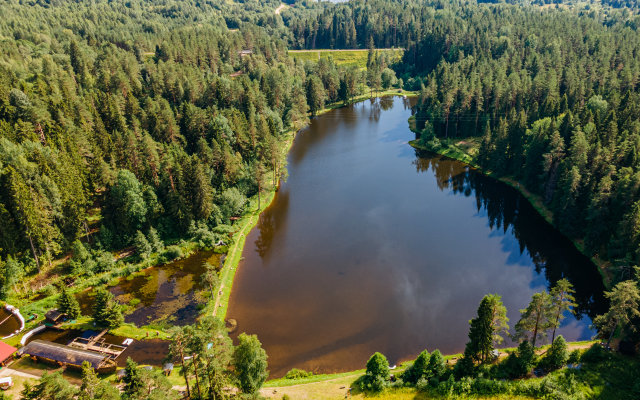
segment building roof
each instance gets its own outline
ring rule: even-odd
[[[17,349],[5,343],[0,341],[0,362],[4,361],[17,351]]]
[[[57,310],[50,310],[45,314],[45,318],[49,321],[56,323],[60,321],[64,316],[65,315]]]
[[[107,357],[102,354],[97,352],[73,348],[69,346],[64,345],[42,340],[33,340],[21,349],[21,353],[43,358],[63,363],[68,365],[81,366],[84,361],[88,361],[94,369],[98,369]]]

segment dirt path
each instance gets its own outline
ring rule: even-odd
[[[40,376],[16,370],[9,368],[3,368],[0,372],[0,377],[13,376],[17,376],[34,379],[40,379]]]
[[[232,251],[227,254],[227,259],[231,261],[233,257],[238,249],[238,246],[241,241],[240,238],[245,234],[245,230],[250,226],[253,226],[252,221],[257,216],[253,215],[248,219],[246,224],[242,228],[237,235],[238,240],[236,240]],[[214,307],[213,315],[216,316],[220,303],[221,297],[223,293],[224,283],[226,280],[229,272],[234,269],[230,266],[229,268],[224,268],[223,275],[220,280],[221,282],[220,286],[219,286]],[[242,249],[239,250],[242,251]]]
[[[278,15],[285,9],[288,7],[286,4],[282,3],[275,9],[275,14]]]

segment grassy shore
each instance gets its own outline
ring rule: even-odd
[[[331,374],[314,375],[309,377],[290,379],[283,378],[267,381],[261,391],[262,396],[274,399],[280,399],[285,395],[292,399],[311,399],[324,400],[343,399],[355,381],[365,373],[364,369],[355,371]],[[360,399],[369,398],[394,399],[401,400],[434,398],[431,394],[419,392],[416,388],[408,387],[390,388],[379,394],[363,393],[351,393],[348,398]],[[460,399],[529,399],[534,397],[504,395],[495,396],[461,396]],[[569,351],[578,350],[584,351],[597,341],[579,341],[568,343]],[[406,361],[390,372],[398,377],[405,369],[411,365],[412,361]],[[448,364],[453,365],[460,358],[461,354],[445,355]],[[500,348],[500,358],[504,358],[516,348]],[[547,351],[550,345],[545,345],[536,349],[536,353],[540,356]],[[587,378],[597,381],[592,372]]]
[[[512,187],[520,192],[531,204],[536,210],[548,223],[557,228],[553,220],[553,213],[545,204],[542,197],[529,191],[526,187],[511,177],[500,176],[492,171],[484,169],[477,164],[476,158],[480,144],[479,138],[473,137],[467,138],[457,138],[454,140],[448,140],[441,141],[439,146],[430,146],[415,140],[408,142],[411,146],[419,150],[428,151],[436,153],[468,164],[484,174],[500,181]],[[608,268],[609,262],[587,254],[583,242],[569,237],[576,249],[589,258],[596,266],[602,278],[605,288],[611,289],[612,276]]]
[[[234,234],[222,269],[220,273],[221,285],[215,298],[205,308],[206,313],[225,320],[227,312],[235,275],[242,257],[246,237],[257,224],[261,213],[269,206],[275,198],[277,186],[263,193],[260,208],[257,204],[257,198],[252,198],[250,203],[249,209],[235,225],[239,227]],[[405,96],[412,97],[417,95],[417,92],[404,91],[401,89],[392,89],[380,92],[374,92],[374,97],[393,96]],[[288,137],[284,150],[287,154],[294,142],[296,134],[303,127],[287,132]],[[338,108],[345,107],[342,102],[327,104],[317,115],[321,115]],[[351,104],[372,98],[372,92],[367,92],[352,99]]]

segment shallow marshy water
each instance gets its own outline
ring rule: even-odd
[[[406,123],[411,113],[410,100],[395,97],[364,102],[330,112],[312,120],[310,126],[300,132],[289,155],[289,178],[247,239],[241,263],[236,276],[227,317],[238,321],[237,332],[257,333],[268,354],[271,377],[279,377],[293,367],[320,372],[335,372],[363,368],[370,354],[380,350],[393,363],[415,357],[422,349],[439,349],[444,353],[461,352],[467,340],[468,321],[472,318],[483,295],[493,293],[501,294],[513,326],[534,292],[541,291],[565,276],[577,287],[578,316],[568,316],[559,332],[568,340],[591,339],[590,318],[603,311],[602,280],[592,262],[577,251],[571,242],[547,223],[515,189],[483,175],[462,163],[433,154],[419,154],[406,143],[415,137]]]
[[[194,323],[199,314],[199,307],[205,304],[209,297],[208,287],[202,282],[201,277],[205,269],[203,265],[206,261],[217,268],[222,260],[221,255],[210,251],[202,251],[185,258],[162,265],[145,269],[129,277],[121,279],[117,284],[109,289],[120,303],[134,306],[132,311],[125,314],[125,322],[133,323],[139,327],[153,323],[166,323],[172,325],[186,325]],[[92,313],[93,300],[91,291],[86,291],[78,294],[83,314],[88,315]]]

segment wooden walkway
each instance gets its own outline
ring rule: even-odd
[[[105,329],[97,335],[93,336],[88,339],[79,337],[74,339],[69,345],[70,347],[97,352],[106,355],[111,359],[115,359],[126,350],[127,347],[108,343],[104,341],[103,337],[108,331]]]

